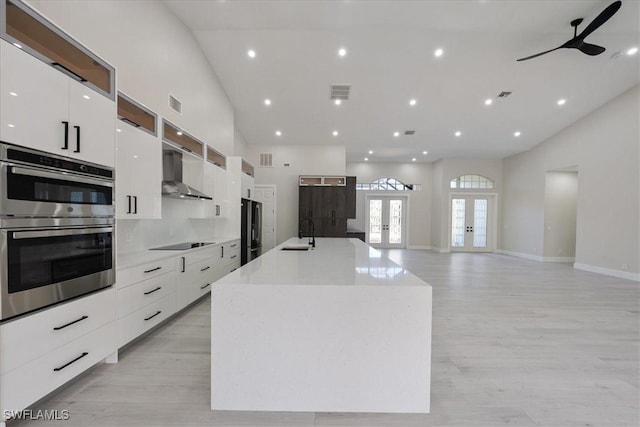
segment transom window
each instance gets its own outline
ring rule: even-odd
[[[493,189],[495,185],[494,181],[486,177],[479,175],[462,175],[450,181],[450,188],[455,189]]]
[[[356,184],[356,189],[359,190],[390,191],[421,191],[421,184],[406,184],[395,178],[388,178],[381,178],[376,180],[371,183],[360,183]]]

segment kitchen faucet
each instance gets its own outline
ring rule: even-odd
[[[303,222],[308,221],[311,227],[311,235],[312,233],[311,239],[309,242],[314,249],[315,247],[315,226],[313,221],[309,218],[303,218],[299,223],[299,227],[298,238],[301,239],[303,238],[303,234],[301,226]]]

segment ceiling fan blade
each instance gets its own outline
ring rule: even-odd
[[[538,57],[539,56],[546,54],[559,49],[563,47],[564,46],[562,46],[542,52],[526,57],[518,59],[516,60],[519,61],[523,61]]]
[[[573,39],[582,40],[586,38],[586,37],[602,25],[607,21],[620,9],[622,2],[619,0],[611,4],[606,8],[578,35]]]
[[[582,45],[578,47],[579,50],[584,53],[591,56],[595,56],[600,54],[604,52],[606,50],[604,47],[592,44],[587,43],[583,43]]]

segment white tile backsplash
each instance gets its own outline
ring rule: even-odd
[[[150,220],[129,219],[117,220],[116,229],[117,249],[119,253],[131,253],[158,246],[187,241],[202,241],[212,236],[240,234],[227,229],[227,220],[223,218],[210,219],[190,218],[200,208],[198,200],[187,200],[162,198],[162,219]]]

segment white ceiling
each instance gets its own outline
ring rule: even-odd
[[[194,33],[236,110],[236,125],[249,144],[345,144],[348,161],[412,161],[431,161],[448,157],[500,158],[530,149],[639,82],[639,54],[628,56],[626,50],[639,44],[639,1],[624,1],[618,13],[585,40],[606,47],[604,54],[592,58],[574,49],[562,49],[528,61],[516,63],[516,59],[559,46],[574,35],[569,21],[579,17],[586,18],[579,31],[613,1],[505,1],[236,1],[171,0],[164,2]],[[329,98],[330,84],[351,84],[351,98],[338,107]],[[415,135],[394,137],[393,132],[415,130]],[[501,91],[513,91],[511,97],[495,99]],[[349,51],[343,59],[336,53],[341,46]],[[445,49],[440,59],[433,56],[436,48]],[[257,51],[254,60],[247,56],[249,48]],[[563,107],[555,104],[560,97],[568,100]],[[483,100],[494,97],[493,105],[486,107]],[[414,107],[408,106],[411,98],[418,100]],[[271,99],[272,105],[264,106],[264,98]]]

